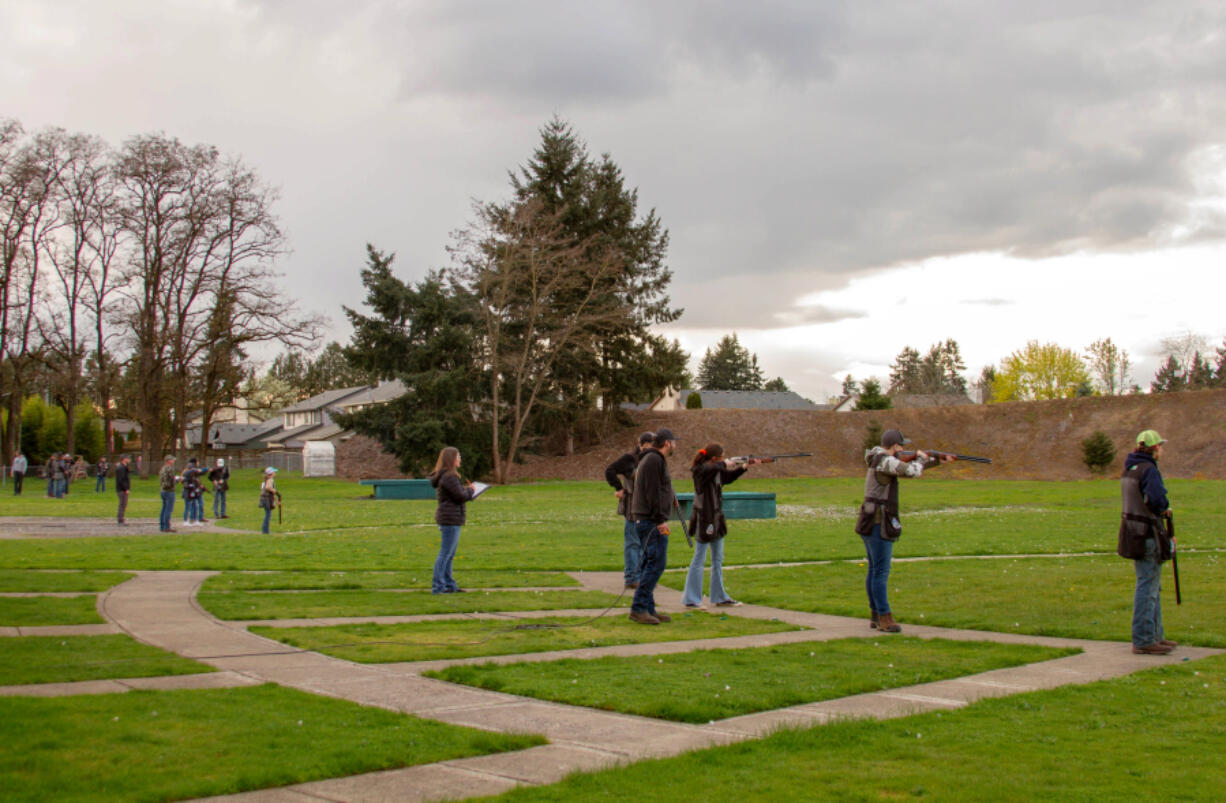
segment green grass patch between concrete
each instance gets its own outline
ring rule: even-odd
[[[78,597],[58,597],[46,596],[24,597],[0,597],[0,626],[39,626],[93,624],[100,624],[104,621],[96,610],[96,595],[91,594]]]
[[[713,799],[752,803],[785,800],[878,801],[919,798],[958,801],[1007,800],[1134,801],[1139,799],[1208,800],[1221,798],[1222,757],[1226,747],[1226,658],[1219,656],[1092,684],[981,701],[963,709],[884,721],[847,721],[801,730],[785,730],[772,736],[597,773],[577,775],[553,786],[517,789],[498,799],[512,801],[622,800],[630,788],[638,800],[667,803],[693,798],[696,783],[718,792]]]
[[[1025,634],[1130,641],[1135,572],[1133,562],[1117,557],[1082,556],[1014,559],[969,559],[893,562],[889,585],[890,605],[900,622]],[[733,570],[725,573],[725,584],[739,600],[800,611],[869,617],[864,587],[865,564],[854,562],[812,566]],[[1175,605],[1170,564],[1163,564],[1163,619],[1168,638],[1203,646],[1226,647],[1226,553],[1182,553],[1179,557],[1184,603]],[[685,577],[676,574],[663,577],[662,584],[681,589]]]
[[[426,674],[446,680],[503,692],[631,714],[692,723],[702,723],[750,713],[961,676],[1074,654],[1079,650],[890,636],[864,639],[859,638],[735,650],[706,650],[663,656],[610,657],[597,659],[499,665],[456,666]]]
[[[429,590],[431,586],[431,572],[424,569],[418,572],[404,571],[309,571],[285,572],[224,572],[207,579],[203,586],[203,591],[278,590],[333,590],[398,589]],[[464,574],[465,586],[471,588],[560,587],[578,587],[578,582],[567,573],[553,572],[471,570]]]
[[[597,619],[566,617],[546,619],[526,619],[516,622],[484,620],[448,620],[389,625],[366,624],[297,628],[253,627],[250,631],[295,646],[363,663],[434,660],[613,646],[617,645],[716,638],[798,630],[802,628],[778,622],[692,612],[676,615],[666,627],[645,627],[629,621],[621,612]]]
[[[12,685],[65,682],[118,678],[150,677],[215,672],[212,667],[136,641],[126,634],[89,636],[34,636],[6,638],[0,645],[0,685]]]
[[[631,599],[594,591],[472,591],[464,593],[435,595],[426,591],[406,592],[370,590],[353,591],[308,591],[283,593],[247,591],[201,593],[198,598],[201,605],[218,618],[233,620],[442,614],[475,612],[605,608],[614,604],[628,607]]]
[[[0,570],[0,592],[97,592],[104,591],[132,577],[129,572],[58,571]]]
[[[504,735],[446,725],[379,709],[267,685],[240,689],[152,692],[60,698],[0,698],[0,786],[6,799],[49,801],[163,801],[225,794],[523,748],[543,743],[539,736]]]

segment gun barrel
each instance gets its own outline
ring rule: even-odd
[[[957,454],[955,456],[957,460],[963,461],[974,462],[984,464],[992,464],[992,460],[989,458]]]

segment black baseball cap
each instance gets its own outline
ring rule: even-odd
[[[898,429],[891,429],[886,431],[882,434],[881,441],[881,446],[887,448],[896,445],[905,445],[911,443],[910,439],[906,438]]]
[[[662,444],[667,441],[679,441],[680,439],[672,433],[671,429],[665,428],[661,428],[654,433],[654,443],[663,445]]]
[[[645,443],[649,443],[654,441],[655,436],[655,432],[645,431],[639,435],[638,442],[640,445]]]

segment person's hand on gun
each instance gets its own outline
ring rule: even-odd
[[[662,523],[656,526],[659,534],[666,537],[670,535],[670,529],[668,523]]]
[[[616,498],[620,500],[624,498],[626,493],[625,489],[624,488],[618,489],[615,493]]]

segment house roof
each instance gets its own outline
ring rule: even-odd
[[[316,424],[307,424],[301,426],[279,432],[266,439],[269,444],[275,443],[283,445],[287,445],[292,440],[302,440],[302,436],[312,431],[330,425]]]
[[[809,410],[820,409],[817,405],[793,391],[745,391],[699,390],[685,389],[680,392],[680,405],[684,407],[690,393],[698,393],[701,398],[703,409],[792,409]]]
[[[313,411],[328,408],[353,395],[368,389],[366,385],[326,391],[296,403],[279,411],[278,414]]]
[[[397,378],[396,380],[382,381],[375,385],[364,388],[357,393],[344,399],[340,406],[345,407],[360,405],[365,406],[385,403],[400,397],[407,392],[407,387]]]

